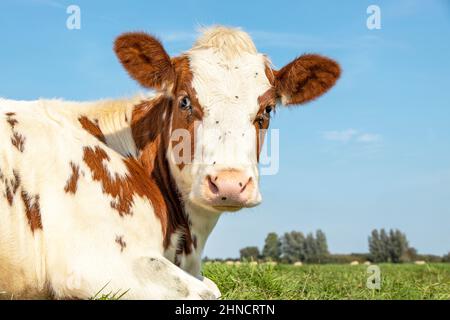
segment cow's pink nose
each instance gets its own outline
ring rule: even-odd
[[[246,205],[253,193],[255,187],[253,179],[243,172],[244,171],[229,169],[231,170],[223,170],[213,175],[208,175],[205,182],[206,188],[206,197],[213,206],[226,207],[242,207]]]

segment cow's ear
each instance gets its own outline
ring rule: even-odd
[[[132,78],[136,80],[143,86],[148,88],[163,89],[168,87],[175,82],[175,72],[169,56],[166,52],[161,43],[155,38],[145,33],[138,32],[134,33],[126,33],[121,35],[116,39],[114,47],[116,54],[120,61]]]
[[[319,55],[311,54],[307,54],[297,58],[278,71],[274,71],[275,81],[275,86],[277,93],[284,105],[302,104],[312,100],[320,96],[331,88],[339,77],[341,72],[338,64],[334,61],[328,58]]]

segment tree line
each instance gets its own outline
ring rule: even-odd
[[[444,256],[428,255],[418,254],[417,250],[410,246],[406,234],[397,229],[391,229],[387,231],[383,229],[378,230],[374,228],[368,238],[368,253],[353,253],[345,255],[339,254],[331,254],[328,249],[327,239],[325,233],[320,229],[313,233],[309,233],[305,236],[302,232],[298,231],[287,232],[280,236],[274,232],[269,233],[266,237],[262,251],[256,246],[245,247],[240,250],[240,260],[258,260],[273,261],[287,263],[291,263],[299,261],[305,263],[347,263],[355,260],[360,262],[367,261],[378,263],[383,262],[398,263],[422,260],[430,262],[450,262],[450,252]]]
[[[261,259],[275,261],[281,261],[290,263],[300,261],[310,263],[323,263],[329,254],[327,241],[325,233],[318,229],[315,234],[309,233],[305,236],[302,232],[296,231],[289,232],[280,237],[276,233],[272,232],[267,235],[263,249],[261,254],[258,247],[247,247],[240,250],[240,255],[241,259],[254,260]]]
[[[374,229],[368,239],[369,245],[369,251],[371,255],[371,260],[374,262],[390,262],[394,263],[415,261],[418,257],[417,250],[409,245],[406,235],[397,229],[395,230],[391,229],[388,233],[384,228],[379,231]]]

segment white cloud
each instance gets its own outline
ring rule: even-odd
[[[345,129],[347,130],[337,131],[327,131],[323,133],[323,136],[325,140],[335,141],[346,142],[350,141],[358,132],[357,130],[351,129]]]
[[[359,142],[368,142],[366,143],[376,142],[381,140],[381,135],[377,134],[367,133],[363,133],[358,136],[356,140]]]
[[[325,131],[322,135],[325,140],[332,141],[337,141],[341,142],[346,143],[354,141],[362,143],[372,143],[376,142],[381,141],[382,137],[380,134],[361,132],[355,129],[349,128],[349,129],[333,131]]]

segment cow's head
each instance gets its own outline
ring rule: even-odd
[[[339,64],[328,58],[312,54],[300,56],[279,70],[272,69],[268,58],[257,51],[248,34],[239,30],[222,27],[216,27],[205,31],[190,50],[180,56],[171,58],[157,39],[144,33],[129,33],[121,35],[116,41],[115,50],[120,60],[130,75],[145,87],[157,90],[169,102],[165,104],[165,117],[172,139],[167,145],[167,154],[172,175],[185,199],[214,211],[234,211],[244,207],[251,207],[260,203],[261,197],[258,186],[258,160],[265,129],[269,127],[270,118],[280,101],[285,106],[305,103],[323,94],[334,85],[340,74]]]

